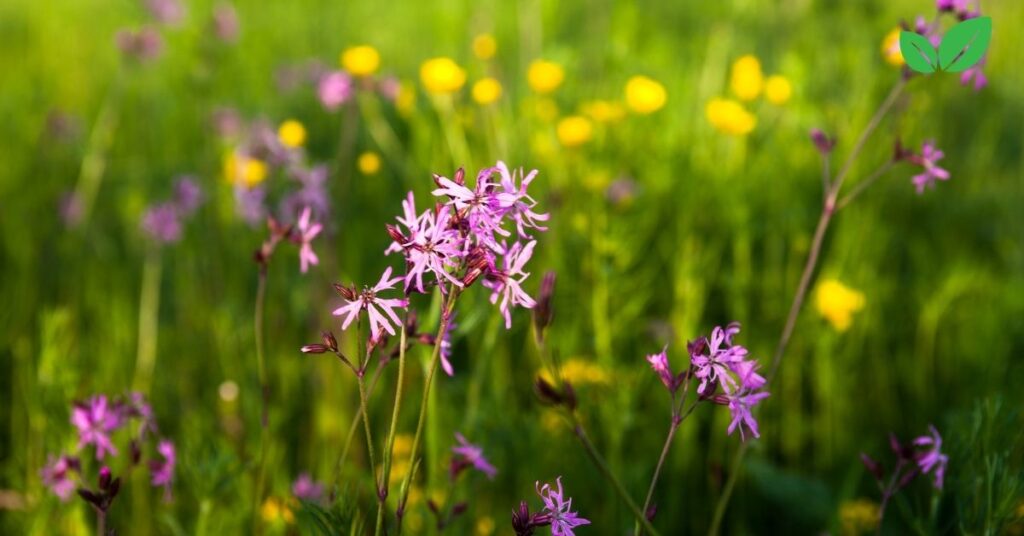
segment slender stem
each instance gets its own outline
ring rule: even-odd
[[[822,196],[823,202],[827,197],[828,193],[830,190],[830,183],[831,179],[830,174],[831,153],[822,154],[822,167],[823,165],[822,174]]]
[[[383,516],[389,489],[393,449],[402,398],[404,379],[404,370],[407,340],[406,319],[403,319],[400,336],[398,375],[390,429],[387,437],[385,450],[383,454],[383,470],[381,476],[381,480],[378,484],[378,513],[375,534],[380,534],[383,526]],[[441,344],[439,339],[436,344]]]
[[[821,215],[819,219],[797,291],[792,302],[780,339],[775,352],[767,379],[769,384],[774,377],[790,340],[818,261],[824,237],[836,209],[836,201],[844,181],[871,134],[875,131],[884,117],[889,112],[906,85],[906,80],[900,78],[871,118],[855,144],[845,162],[828,189]],[[716,506],[709,533],[713,536],[718,534],[743,459],[748,449],[748,443],[743,443],[737,451],[733,461],[728,479]]]
[[[646,517],[661,470],[671,446],[675,434],[679,427],[680,422],[673,416],[668,433],[650,483],[648,491],[642,509],[642,511]],[[634,534],[639,535],[640,533],[639,520],[634,530]]]
[[[348,453],[356,432],[361,422],[363,413],[361,404],[358,408],[347,434],[342,452],[337,462],[335,472],[335,482],[340,484],[341,469],[347,459]],[[383,367],[378,367],[370,381],[367,390],[367,397],[371,396],[375,390],[376,385],[383,371]]]
[[[97,527],[96,532],[97,536],[106,536],[106,512],[98,508],[95,508],[97,515]]]
[[[881,166],[867,178],[859,182],[853,189],[853,190],[841,198],[836,205],[836,211],[840,210],[852,202],[860,194],[872,185],[893,167],[895,163],[892,159]]]
[[[362,420],[366,437],[369,461],[371,474],[373,474],[376,483],[376,469],[375,452],[369,419],[367,403],[366,384],[364,374],[362,367],[356,374],[357,378],[358,388],[360,396],[360,404],[362,412]]]
[[[902,459],[898,461],[889,482],[883,492],[882,500],[881,500],[879,508],[878,525],[878,534],[881,534],[882,525],[887,506],[895,491],[895,486],[898,478],[905,464]]]
[[[606,479],[613,487],[620,497],[626,504],[645,531],[652,536],[660,536],[659,532],[654,528],[644,514],[630,497],[628,493],[611,471],[590,440],[582,424],[576,415],[572,414],[574,433],[580,441],[585,451]]]
[[[400,499],[397,508],[397,532],[401,534],[401,524],[414,470],[419,445],[426,419],[427,410],[432,382],[440,361],[441,342],[447,329],[454,306],[460,290],[457,286],[451,285],[448,292],[447,300],[444,304],[426,378],[424,382],[424,387],[417,425],[410,451],[410,468],[403,480]]]
[[[268,419],[269,387],[267,383],[264,354],[263,333],[263,323],[267,277],[267,264],[260,264],[254,318],[255,346],[256,350],[258,374],[261,392],[261,403],[260,424],[261,428],[260,441],[260,453],[256,486],[254,514],[256,518],[256,526],[260,528],[259,519],[259,508],[263,498],[266,469],[266,462],[269,438],[268,429]]]
[[[143,267],[142,286],[140,294],[136,366],[132,384],[134,390],[148,395],[155,363],[158,332],[158,316],[160,297],[161,263],[159,248],[153,243],[147,252]]]

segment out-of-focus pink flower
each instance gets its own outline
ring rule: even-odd
[[[929,447],[926,451],[916,454],[916,461],[922,472],[926,474],[930,473],[934,471],[934,485],[936,489],[942,489],[944,482],[944,476],[948,462],[948,456],[941,452],[942,444],[942,439],[936,428],[932,425],[929,425],[929,429],[930,435],[922,436],[915,439],[913,444],[920,446]]]
[[[125,29],[119,30],[116,36],[116,43],[123,54],[128,58],[139,61],[148,61],[157,58],[163,50],[163,38],[155,28],[148,26],[143,26],[137,30]]]
[[[669,391],[674,394],[683,381],[683,374],[677,377],[672,371],[668,362],[667,349],[667,344],[660,353],[648,355],[646,358],[657,375],[662,382]]]
[[[185,9],[179,0],[147,0],[146,5],[151,17],[158,23],[170,26],[177,26],[183,21],[185,14]]]
[[[564,497],[560,476],[556,479],[557,491],[546,483],[542,486],[538,482],[534,485],[545,506],[544,511],[551,526],[552,536],[574,536],[573,528],[584,525],[589,525],[590,521],[579,516],[577,512],[572,511],[572,499]]]
[[[988,81],[984,73],[984,60],[961,73],[960,80],[961,84],[966,86],[971,85],[973,80],[973,88],[975,91],[979,91],[988,85]]]
[[[182,226],[177,208],[173,203],[160,203],[147,208],[142,217],[141,228],[151,239],[165,244],[179,241],[182,234]]]
[[[298,221],[297,226],[300,243],[300,268],[302,273],[306,273],[308,269],[309,265],[318,265],[319,261],[317,256],[312,248],[311,241],[322,231],[322,225],[319,223],[311,222],[311,209],[307,206],[303,211]]]
[[[97,395],[83,403],[76,403],[72,412],[71,423],[77,428],[79,436],[78,448],[80,449],[90,444],[96,446],[96,458],[101,461],[107,453],[117,456],[118,452],[111,440],[109,435],[124,424],[121,413],[117,407],[110,403],[105,395]]]
[[[298,499],[311,502],[318,502],[322,501],[324,494],[324,486],[312,479],[308,473],[302,473],[294,482],[292,486],[292,494]]]
[[[731,435],[738,427],[742,440],[746,439],[742,429],[745,427],[752,433],[755,438],[759,438],[758,424],[751,412],[751,408],[765,398],[769,397],[769,392],[757,391],[743,390],[737,393],[725,395],[732,418],[727,431]]]
[[[489,479],[493,479],[498,470],[484,457],[482,448],[469,442],[461,433],[456,433],[455,436],[460,445],[452,447],[452,451],[461,458],[461,461],[473,467],[486,475]]]
[[[237,13],[233,5],[229,3],[220,3],[214,9],[212,18],[212,22],[214,34],[220,41],[230,44],[236,42],[239,34],[240,25]]]
[[[935,164],[944,157],[944,152],[935,147],[934,142],[929,141],[923,144],[921,154],[912,156],[911,161],[923,167],[923,172],[913,177],[912,181],[916,189],[918,194],[922,194],[927,187],[933,187],[937,180],[945,181],[949,179],[950,175],[948,171]]]
[[[62,502],[66,502],[72,495],[76,488],[76,484],[74,480],[71,476],[71,471],[79,471],[79,461],[75,458],[63,456],[56,458],[50,456],[46,465],[40,470],[40,474],[43,485],[50,489]]]
[[[354,90],[354,86],[351,76],[344,72],[340,71],[330,71],[321,77],[318,84],[318,96],[323,106],[327,109],[332,111],[338,108],[352,97]]]
[[[161,440],[158,445],[157,450],[164,460],[156,460],[152,461],[150,466],[151,472],[151,484],[155,487],[164,487],[165,493],[165,500],[169,501],[171,497],[171,491],[176,463],[176,453],[175,448],[172,442],[168,440]]]

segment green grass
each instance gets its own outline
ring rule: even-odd
[[[338,330],[330,283],[374,280],[387,263],[385,230],[407,189],[426,202],[433,172],[447,174],[462,163],[473,171],[498,159],[540,170],[538,197],[552,215],[551,230],[540,239],[527,289],[534,293],[545,270],[559,273],[550,346],[563,362],[574,358],[601,368],[609,382],[577,384],[580,410],[595,442],[635,500],[642,500],[668,425],[668,398],[642,358],[669,343],[673,363],[682,363],[685,342],[733,319],[743,322],[742,344],[768,363],[800,275],[820,206],[820,164],[806,132],[817,126],[837,135],[840,161],[899,74],[879,56],[880,39],[900,21],[933,10],[931,1],[627,3],[607,2],[238,2],[242,34],[236,46],[213,45],[206,29],[211,2],[191,2],[184,26],[166,31],[166,53],[153,64],[122,69],[112,37],[120,26],[140,24],[145,12],[135,1],[8,2],[0,6],[0,383],[0,489],[15,491],[24,506],[0,511],[0,533],[88,534],[93,516],[79,500],[63,505],[44,490],[37,475],[48,454],[73,447],[69,402],[97,393],[120,394],[131,387],[137,345],[140,291],[147,246],[137,227],[144,205],[167,197],[175,174],[196,173],[209,197],[179,243],[162,249],[156,370],[151,395],[162,433],[176,441],[181,456],[174,503],[163,504],[141,473],[129,481],[110,518],[121,534],[243,533],[252,517],[252,466],[259,451],[259,398],[252,325],[257,269],[250,256],[265,236],[235,218],[231,190],[221,179],[222,147],[208,121],[216,106],[235,106],[246,118],[299,119],[308,127],[310,159],[331,163],[337,158],[342,118],[323,111],[309,87],[280,93],[274,73],[314,57],[331,67],[349,44],[371,43],[382,52],[382,72],[416,84],[421,61],[446,54],[467,67],[470,82],[489,72],[502,80],[506,95],[487,113],[462,93],[457,102],[472,161],[454,162],[440,117],[420,90],[416,112],[406,118],[382,106],[401,143],[399,159],[386,158],[380,174],[363,177],[351,161],[339,162],[350,183],[331,175],[332,229],[318,244],[322,265],[300,277],[293,252],[277,256],[269,269],[265,341],[272,390],[269,490],[283,499],[300,471],[329,482],[358,402],[355,380],[335,359],[298,353],[325,328]],[[837,333],[810,307],[805,309],[761,417],[761,436],[747,457],[723,530],[727,534],[838,532],[841,502],[878,495],[857,454],[887,457],[889,431],[910,439],[934,423],[952,443],[985,444],[951,451],[950,480],[932,531],[985,533],[995,518],[975,504],[996,462],[1007,479],[1021,471],[1021,442],[973,432],[969,413],[1001,396],[1004,409],[1022,407],[1024,332],[1024,76],[1019,68],[1024,41],[1011,25],[1024,19],[1024,5],[991,1],[983,5],[996,26],[986,70],[991,85],[977,94],[946,73],[911,80],[899,120],[883,122],[849,179],[856,182],[887,157],[897,136],[912,147],[935,138],[954,178],[919,197],[910,184],[913,167],[903,164],[838,216],[826,240],[819,271],[865,293],[866,305],[847,332]],[[464,479],[458,493],[473,503],[451,532],[471,534],[490,519],[497,533],[509,533],[508,514],[523,498],[537,506],[533,482],[561,476],[576,509],[595,524],[579,534],[620,534],[632,527],[632,517],[561,422],[537,402],[531,384],[541,365],[523,311],[507,333],[479,288],[460,302],[453,377],[436,377],[422,472],[427,490],[443,490],[453,431],[483,446],[500,472],[496,480]],[[705,532],[739,438],[726,435],[727,411],[701,406],[681,429],[656,492],[657,526],[666,534]],[[627,78],[646,73],[666,85],[669,103],[651,116],[628,116],[577,150],[559,148],[552,125],[536,118],[524,71],[536,56],[556,60],[567,68],[566,83],[552,96],[564,116],[593,98],[620,99]],[[754,105],[759,127],[746,139],[720,135],[704,119],[705,102],[726,92],[729,64],[747,52],[792,81],[795,95],[785,106]],[[56,215],[61,194],[74,188],[93,124],[114,86],[119,117],[91,219],[83,228],[67,230]],[[373,518],[362,435],[358,435],[340,481],[346,496],[363,495],[365,517]],[[886,525],[900,534],[926,517],[930,491],[919,481]],[[412,434],[427,348],[410,352],[409,384],[399,430]],[[377,439],[386,434],[396,373],[386,371],[370,413]],[[631,203],[611,204],[599,186],[618,178],[635,180],[638,192]],[[495,34],[500,52],[489,65],[472,57],[470,41],[481,30]],[[62,140],[47,133],[47,116],[55,110],[68,115],[79,128]],[[1021,488],[997,482],[991,503],[1021,504]],[[356,151],[380,151],[362,119],[356,131]],[[426,530],[429,514],[421,502],[409,513],[410,526]],[[225,380],[241,387],[234,403],[217,395]],[[1021,419],[1011,415],[1002,430],[1020,429]],[[302,522],[272,531],[312,530]],[[427,299],[416,302],[431,326]]]

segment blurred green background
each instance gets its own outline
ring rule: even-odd
[[[0,469],[0,533],[86,534],[93,517],[81,500],[62,504],[42,487],[37,473],[49,454],[73,446],[69,403],[96,393],[121,394],[133,386],[145,260],[159,266],[158,338],[151,398],[163,433],[177,442],[180,458],[174,501],[164,505],[143,478],[131,480],[110,521],[123,534],[244,533],[251,517],[252,483],[247,468],[259,446],[259,401],[252,324],[257,268],[251,257],[266,233],[239,220],[221,170],[225,149],[209,119],[217,108],[234,107],[245,119],[299,120],[307,127],[309,160],[333,164],[328,181],[332,214],[317,247],[323,263],[303,277],[291,252],[276,257],[269,270],[266,344],[272,388],[270,494],[284,501],[299,472],[333,483],[335,464],[359,400],[351,375],[332,359],[297,352],[324,328],[338,329],[331,282],[373,281],[387,264],[385,231],[410,188],[426,202],[433,172],[447,174],[464,163],[472,172],[499,159],[540,170],[535,195],[552,215],[551,230],[540,238],[527,291],[535,293],[544,270],[558,272],[551,346],[572,368],[583,414],[601,451],[637,502],[643,497],[668,425],[668,398],[643,358],[667,344],[675,367],[685,360],[685,342],[735,319],[744,325],[739,340],[767,365],[797,283],[820,207],[820,161],[806,134],[814,126],[838,136],[837,165],[899,74],[880,54],[881,39],[901,21],[935,12],[930,1],[540,2],[236,1],[240,32],[236,43],[220,43],[211,33],[212,2],[190,0],[181,26],[160,29],[166,44],[159,58],[141,65],[122,60],[113,40],[118,29],[144,24],[147,10],[137,1],[4,1],[0,7]],[[879,495],[857,456],[862,451],[889,461],[887,433],[917,437],[933,422],[948,440],[950,475],[934,531],[984,533],[986,504],[1003,501],[1021,517],[1021,490],[1009,482],[1021,469],[1020,419],[1009,412],[1024,403],[1024,98],[1022,2],[985,1],[995,29],[986,69],[991,84],[977,93],[946,74],[911,80],[898,120],[883,123],[849,178],[857,181],[888,157],[897,136],[912,147],[934,138],[953,179],[918,197],[909,181],[916,169],[904,163],[837,217],[826,241],[819,272],[865,294],[849,330],[838,332],[816,312],[812,294],[761,416],[761,435],[747,458],[723,529],[727,534],[843,532],[843,505]],[[524,311],[517,312],[510,332],[478,288],[460,303],[453,377],[437,377],[421,486],[424,495],[442,494],[453,431],[481,445],[500,471],[494,482],[474,476],[459,485],[471,508],[449,531],[458,534],[510,534],[509,514],[522,498],[537,506],[533,483],[561,476],[575,508],[594,523],[579,534],[624,534],[633,527],[629,513],[582,453],[567,426],[537,402],[530,385],[540,366]],[[681,429],[655,496],[658,526],[668,534],[705,532],[739,437],[726,435],[725,408],[700,407]],[[403,113],[383,98],[375,101],[399,140],[393,152],[379,146],[367,118],[324,111],[309,84],[288,84],[290,74],[313,58],[335,69],[343,48],[370,43],[381,52],[381,75],[393,75],[418,92],[414,110]],[[742,138],[719,133],[705,119],[705,103],[728,93],[729,64],[746,53],[791,82],[793,97],[780,107],[755,100],[756,129]],[[554,120],[537,111],[553,102],[562,118],[594,98],[621,102],[625,82],[634,75],[651,76],[668,90],[664,109],[594,126],[593,138],[579,148],[560,147]],[[137,223],[145,205],[170,196],[173,177],[194,173],[208,197],[179,242],[152,252]],[[69,229],[58,216],[62,195],[75,188],[93,128],[105,105],[118,113],[93,211],[85,225]],[[469,83],[455,99],[454,115],[437,111],[419,86],[420,62],[444,54],[466,68]],[[566,80],[543,105],[526,84],[526,67],[538,57],[564,65]],[[929,485],[917,482],[886,525],[899,534],[928,509]],[[486,73],[500,79],[505,92],[494,106],[474,104],[468,87]],[[379,437],[385,434],[395,373],[387,372],[370,415]],[[341,485],[366,485],[365,458],[358,436]],[[464,129],[470,162],[456,161],[446,141],[445,121]],[[487,62],[473,57],[471,41],[482,32],[495,36],[498,54]],[[368,150],[383,155],[379,173],[362,173],[352,156]],[[270,532],[306,532],[308,526],[267,513]],[[429,531],[428,513],[420,501],[409,514],[410,532]],[[403,412],[400,430],[411,434],[417,417],[411,402]],[[354,124],[354,151],[338,155],[347,124]],[[413,366],[410,400],[418,397],[422,369]],[[238,398],[223,397],[225,381],[239,386]],[[609,185],[632,193],[610,197]]]

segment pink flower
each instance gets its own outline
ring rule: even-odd
[[[983,71],[984,62],[982,62],[961,73],[960,80],[961,84],[965,86],[970,84],[973,79],[973,88],[975,91],[979,91],[987,85],[988,81]]]
[[[225,43],[232,43],[237,40],[239,33],[239,22],[237,13],[234,7],[228,3],[220,3],[215,8],[213,14],[212,22],[215,36],[221,41]]]
[[[497,252],[501,252],[502,248],[495,239],[495,233],[506,238],[512,234],[501,227],[504,212],[495,193],[495,184],[490,181],[497,168],[484,168],[478,173],[475,188],[471,190],[461,181],[462,173],[456,175],[457,181],[435,175],[435,181],[439,187],[431,192],[436,196],[446,196],[450,198],[446,204],[456,209],[458,217],[468,220],[469,228],[477,242],[491,248]]]
[[[78,449],[90,444],[96,446],[96,456],[98,460],[102,460],[108,452],[116,456],[118,452],[108,435],[123,425],[120,409],[108,403],[107,397],[103,395],[98,395],[83,403],[76,403],[72,413],[71,422],[78,429],[79,437]]]
[[[929,449],[916,455],[916,461],[923,474],[928,474],[934,470],[934,485],[936,489],[943,489],[944,476],[948,461],[948,456],[941,452],[942,444],[942,439],[937,430],[933,425],[929,425],[930,435],[919,437],[914,440],[914,445],[931,447]]]
[[[324,486],[312,479],[308,473],[302,473],[294,482],[292,488],[292,494],[297,498],[301,500],[313,502],[319,502],[323,499],[324,491]]]
[[[545,506],[544,511],[550,523],[553,536],[574,536],[573,528],[584,525],[589,525],[590,521],[581,517],[575,512],[571,511],[572,505],[572,499],[563,497],[563,490],[560,476],[556,479],[557,487],[557,492],[547,482],[541,487],[538,481],[535,486]]]
[[[163,486],[165,490],[165,500],[169,501],[171,496],[170,492],[173,479],[176,462],[176,453],[175,448],[172,442],[167,440],[163,440],[159,442],[157,449],[159,454],[163,457],[163,461],[155,460],[150,463],[151,475],[151,484],[155,487]]]
[[[532,241],[523,246],[518,242],[503,252],[503,265],[501,270],[495,270],[488,274],[483,284],[492,290],[490,300],[492,304],[497,303],[500,295],[499,309],[504,317],[506,330],[511,328],[511,307],[518,305],[531,310],[536,302],[520,287],[530,274],[523,271],[526,264],[532,256],[536,241]]]
[[[340,71],[330,71],[321,77],[318,84],[318,97],[325,108],[331,111],[335,110],[350,99],[354,92],[353,83],[351,78],[347,73]]]
[[[365,309],[369,318],[372,338],[377,340],[382,330],[392,335],[396,335],[395,326],[401,326],[401,321],[393,309],[406,307],[408,302],[404,299],[386,299],[376,296],[380,292],[391,289],[402,279],[401,277],[391,278],[392,269],[388,267],[376,285],[372,288],[364,287],[364,291],[333,312],[334,316],[344,316],[342,330],[346,329],[358,316],[360,311]]]
[[[543,231],[548,230],[537,223],[549,220],[549,214],[533,212],[533,208],[538,204],[527,192],[528,186],[538,174],[538,170],[533,170],[524,176],[522,167],[515,171],[510,172],[506,164],[498,160],[496,167],[500,175],[502,191],[497,194],[498,206],[515,220],[519,236],[523,238],[532,238],[526,232],[525,228],[531,228]],[[517,175],[521,181],[518,188],[515,184]]]
[[[732,345],[731,339],[740,328],[731,324],[725,329],[715,326],[710,341],[703,337],[690,345],[691,363],[696,369],[695,376],[701,380],[698,389],[698,394],[704,394],[709,382],[716,382],[722,385],[723,389],[727,394],[731,394],[737,387],[736,381],[729,372],[743,360],[749,354],[744,347],[737,345]]]
[[[297,226],[300,243],[300,249],[299,253],[300,261],[300,268],[302,273],[306,273],[308,269],[309,265],[318,265],[319,261],[317,256],[313,250],[311,244],[312,240],[321,232],[323,226],[319,223],[311,223],[311,208],[305,207],[298,221]]]
[[[668,362],[667,351],[667,344],[660,353],[648,355],[645,359],[650,363],[652,368],[659,377],[664,385],[671,393],[675,393],[678,388],[682,383],[684,374],[681,373],[678,377],[673,373]]]
[[[756,392],[744,390],[738,393],[725,395],[732,419],[728,428],[728,434],[732,434],[737,428],[740,430],[741,439],[746,440],[743,431],[743,427],[746,426],[756,439],[759,437],[758,425],[751,412],[751,408],[765,398],[769,397],[769,392]]]
[[[923,173],[913,176],[912,181],[916,188],[918,194],[923,193],[926,187],[933,186],[936,180],[946,181],[951,177],[948,171],[936,165],[936,162],[940,160],[944,157],[944,153],[935,147],[934,142],[925,142],[922,147],[921,154],[912,156],[911,161],[923,167]]]
[[[482,448],[469,442],[462,434],[456,432],[455,436],[460,445],[452,447],[452,451],[456,454],[461,457],[461,461],[473,467],[486,475],[489,479],[493,479],[498,470],[484,457]]]
[[[76,483],[71,477],[71,471],[79,471],[79,463],[77,459],[63,455],[57,458],[49,457],[46,465],[41,469],[40,474],[43,485],[49,488],[62,502],[66,502],[72,495],[76,488]]]
[[[450,213],[448,209],[442,209],[437,211],[429,210],[420,217],[417,231],[404,246],[409,267],[405,280],[406,291],[411,287],[424,294],[423,276],[426,271],[432,273],[441,289],[446,288],[442,280],[446,279],[454,285],[461,287],[462,283],[450,271],[458,266],[458,261],[463,255],[462,239],[458,231],[450,227]]]
[[[450,318],[439,342],[440,346],[440,359],[442,368],[448,376],[454,376],[454,370],[450,362],[450,358],[452,349],[451,335],[453,330],[457,328],[457,324],[454,323],[455,312],[453,312]]]

